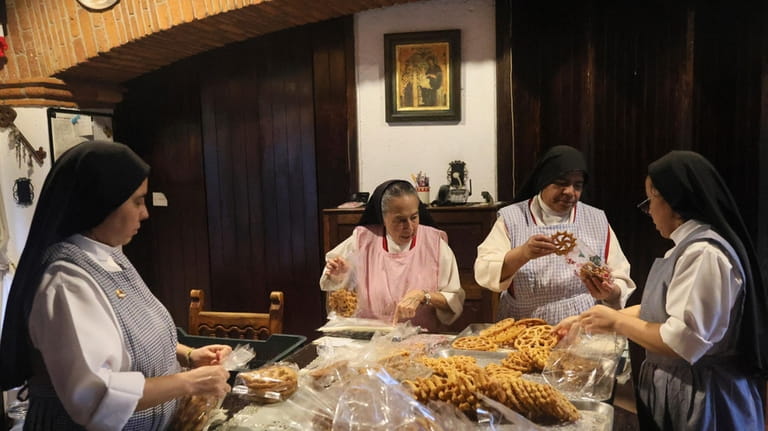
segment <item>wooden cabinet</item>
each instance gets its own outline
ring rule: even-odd
[[[498,300],[498,295],[478,285],[474,280],[473,268],[477,253],[477,247],[485,238],[496,220],[496,213],[504,204],[485,205],[487,204],[442,207],[430,207],[429,210],[436,223],[436,227],[447,232],[449,243],[456,257],[462,286],[467,294],[462,316],[448,329],[452,331],[459,331],[471,323],[494,322]],[[325,209],[323,213],[323,244],[325,253],[350,236],[362,214],[363,209]]]

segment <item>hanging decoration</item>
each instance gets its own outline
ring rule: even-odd
[[[19,206],[26,207],[30,206],[32,204],[34,197],[34,187],[31,182],[29,178],[22,177],[17,179],[14,183],[13,192],[14,199]]]
[[[33,160],[37,161],[37,163],[41,166],[46,155],[46,153],[41,146],[38,150],[34,150],[31,144],[23,134],[14,126],[9,135],[9,140],[13,143],[16,153],[16,158],[21,169],[23,162],[31,169],[33,166]]]
[[[31,168],[33,167],[32,160],[36,161],[38,165],[42,165],[47,154],[41,146],[36,150],[25,136],[15,125],[14,121],[17,115],[15,111],[12,107],[5,105],[0,105],[0,128],[10,128],[9,141],[13,145],[16,152],[16,157],[19,163],[20,169],[23,161]]]
[[[12,107],[5,105],[0,105],[0,129],[10,128],[9,139],[9,143],[15,151],[18,164],[20,170],[24,164],[28,167],[28,174],[30,176],[34,167],[33,160],[41,166],[47,154],[41,146],[36,150],[25,136],[14,124],[17,114]],[[34,198],[34,188],[29,177],[21,177],[14,182],[13,191],[13,195],[17,204],[24,207],[31,205]]]

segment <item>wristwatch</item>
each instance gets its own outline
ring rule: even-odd
[[[424,297],[422,301],[422,304],[426,305],[430,305],[431,303],[431,297],[430,293],[424,290]]]

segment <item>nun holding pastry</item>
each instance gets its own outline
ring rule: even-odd
[[[431,226],[433,222],[424,204],[420,202],[414,187],[407,181],[393,180],[384,182],[375,189],[357,226],[350,237],[326,254],[326,266],[320,281],[320,288],[326,292],[351,287],[357,294],[358,317],[397,322],[407,320],[430,331],[443,330],[462,314],[465,295],[460,283],[457,264],[444,232]]]
[[[599,303],[618,309],[623,307],[635,286],[629,276],[630,266],[603,211],[579,201],[588,178],[587,166],[582,153],[573,147],[562,145],[553,147],[545,153],[515,198],[514,203],[499,210],[497,220],[488,236],[479,246],[474,268],[475,278],[478,284],[501,295],[497,316],[499,320],[506,318],[539,318],[555,325],[566,317],[576,315]],[[596,253],[610,271],[610,276],[604,277],[581,276],[558,252],[558,246],[552,237],[565,241],[579,241]]]

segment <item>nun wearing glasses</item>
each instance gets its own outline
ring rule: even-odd
[[[643,430],[764,430],[764,413],[760,393],[765,381],[758,375],[768,369],[767,345],[768,341],[766,294],[757,259],[744,223],[730,192],[715,168],[701,155],[688,151],[673,151],[649,165],[645,186],[646,200],[637,206],[650,216],[661,236],[673,240],[675,245],[653,263],[644,289],[641,304],[618,311],[598,305],[577,317],[561,323],[556,330],[563,334],[576,321],[591,332],[614,332],[627,337],[645,348],[647,357],[641,366],[638,387],[638,416]]]

